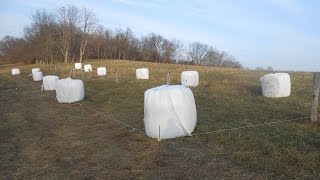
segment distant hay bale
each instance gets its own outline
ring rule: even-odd
[[[43,73],[40,71],[36,71],[38,72],[34,72],[32,73],[33,81],[39,81],[43,80]]]
[[[75,63],[75,69],[77,70],[81,70],[82,68],[82,63]]]
[[[273,74],[269,74],[265,75],[262,77],[260,79],[262,87],[262,92],[265,97],[270,97],[274,98],[283,97],[287,97],[290,95],[291,91],[291,83],[289,74],[285,73],[275,73]]]
[[[39,72],[40,72],[40,68],[32,68],[32,73]]]
[[[61,103],[72,103],[76,102],[81,101],[84,99],[84,85],[82,81],[77,79],[74,80],[70,78],[68,78],[59,80],[58,81],[56,85],[56,97],[58,102]]]
[[[101,76],[105,76],[107,74],[107,70],[106,67],[98,67],[97,70],[97,75]]]
[[[146,133],[149,137],[160,139],[167,139],[179,137],[184,136],[190,136],[194,129],[196,125],[197,119],[197,115],[195,102],[193,94],[190,88],[180,85],[162,85],[145,91],[144,96],[144,121]]]
[[[88,64],[84,65],[84,68],[85,72],[91,72],[92,71],[92,67],[91,64]]]
[[[19,75],[20,74],[20,70],[18,68],[14,68],[11,70],[13,76],[14,75]]]
[[[194,87],[198,85],[199,83],[199,73],[196,71],[183,71],[181,74],[181,84],[185,86],[192,86]]]
[[[149,79],[149,69],[147,68],[139,68],[141,69],[136,69],[136,78],[139,79]]]
[[[43,89],[46,90],[54,90],[56,89],[56,85],[59,79],[59,77],[54,75],[46,75],[48,76],[44,76],[43,79]]]

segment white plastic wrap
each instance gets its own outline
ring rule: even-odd
[[[32,71],[32,73],[39,72],[40,72],[40,68],[33,68]]]
[[[54,75],[46,75],[48,76],[44,76],[43,79],[43,89],[46,90],[54,90],[56,89],[56,85],[59,79],[59,77]]]
[[[261,78],[260,79],[262,86],[262,92],[265,97],[271,97],[275,98],[280,97],[287,97],[290,95],[291,91],[291,83],[289,74],[285,73],[276,73],[274,74],[269,74],[265,75]]]
[[[136,69],[136,78],[139,79],[149,79],[149,69],[147,68],[139,68],[141,69]]]
[[[80,70],[78,69],[82,69],[82,63],[75,63],[75,69]]]
[[[39,81],[43,80],[43,73],[40,71],[32,73],[33,81]]]
[[[59,103],[72,103],[76,102],[81,101],[84,99],[84,85],[82,81],[77,79],[74,80],[70,78],[68,78],[59,80],[58,81],[56,85],[56,97]]]
[[[191,134],[194,130],[197,120],[197,115],[195,102],[194,97],[192,91],[188,87],[180,85],[162,85],[145,91],[144,96],[144,121],[146,133],[149,137],[160,139],[167,139],[179,137],[184,136],[191,136]]]
[[[12,75],[19,75],[20,74],[20,70],[18,68],[14,68],[13,70],[12,68]]]
[[[107,70],[106,67],[98,67],[97,70],[97,75],[102,76],[106,75],[107,74]]]
[[[181,84],[185,86],[192,86],[194,87],[198,85],[199,83],[199,73],[196,71],[183,71],[181,74]]]
[[[85,72],[91,72],[92,71],[92,67],[91,64],[88,64],[84,65],[84,68]]]

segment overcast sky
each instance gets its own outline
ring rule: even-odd
[[[209,44],[218,49],[226,51],[237,58],[245,67],[253,68],[258,66],[263,67],[271,66],[277,70],[297,70],[320,71],[320,1],[316,0],[195,0],[92,0],[88,1],[80,0],[0,0],[0,39],[6,35],[22,36],[24,27],[30,24],[32,13],[39,9],[45,9],[52,12],[57,6],[72,4],[80,7],[84,6],[94,10],[101,24],[110,29],[130,27],[138,37],[153,32],[160,34],[169,39],[177,39],[187,44],[194,41],[198,41]]]

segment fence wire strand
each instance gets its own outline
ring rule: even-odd
[[[147,134],[143,131],[130,125],[129,125],[118,120],[105,114],[105,113],[99,111],[91,107],[90,107],[78,102],[79,103],[74,103],[88,109],[93,111],[99,114],[104,116],[120,125],[124,126],[133,130],[134,131],[136,131],[145,135]]]
[[[316,116],[310,116],[306,117],[299,118],[293,119],[291,119],[279,121],[275,121],[266,123],[256,124],[244,126],[232,128],[223,129],[212,131],[197,133],[191,135],[193,136],[197,136],[201,135],[217,133],[229,131],[244,129],[257,127],[261,126],[270,125],[281,123],[296,121],[300,120],[309,119],[313,117],[318,117]]]

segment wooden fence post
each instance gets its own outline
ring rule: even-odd
[[[170,85],[171,75],[170,77],[170,72],[168,72],[167,75],[167,85]]]
[[[318,73],[314,73],[313,91],[312,95],[311,110],[311,121],[317,121],[317,111],[318,101],[320,86],[320,72],[316,72]]]

